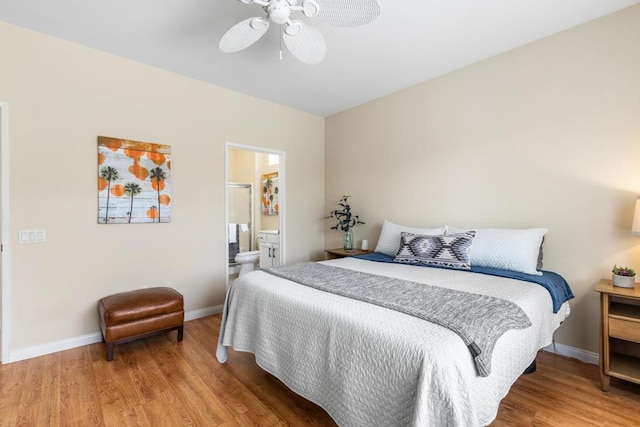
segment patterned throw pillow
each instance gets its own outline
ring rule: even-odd
[[[445,267],[459,269],[470,269],[470,251],[475,231],[468,231],[462,233],[447,235],[432,236],[424,235],[419,235],[403,232],[401,235],[400,247],[394,261],[399,263],[420,264]]]

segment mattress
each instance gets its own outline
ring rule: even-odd
[[[488,425],[495,417],[501,400],[516,380],[535,358],[538,350],[551,343],[553,334],[570,312],[568,303],[564,302],[555,314],[549,292],[538,284],[502,277],[463,271],[374,262],[351,257],[322,262],[328,265],[505,299],[521,306],[533,325],[523,330],[508,330],[497,342],[493,352],[491,374],[487,377],[478,376],[471,354],[460,337],[444,327],[383,307],[316,290],[258,270],[239,277],[227,294],[216,356],[220,362],[226,362],[226,347],[255,354],[257,364],[278,378],[292,390],[323,408],[341,426],[473,426]]]

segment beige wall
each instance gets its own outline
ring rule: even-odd
[[[145,286],[169,285],[184,294],[187,312],[223,304],[225,283],[225,142],[230,142],[286,152],[287,166],[287,196],[286,229],[287,261],[294,262],[322,256],[324,200],[306,195],[324,193],[324,119],[24,29],[0,21],[0,100],[10,104],[10,233],[7,237],[10,253],[10,348],[13,352],[98,332],[97,302],[102,296]],[[100,135],[172,145],[172,222],[168,224],[97,225],[97,139]],[[17,245],[18,229],[46,228],[47,244]]]
[[[577,296],[572,302],[572,314],[557,334],[557,342],[591,351],[598,352],[598,295],[591,290],[600,278],[609,277],[614,262],[640,268],[640,238],[629,235],[636,196],[640,191],[640,5],[545,39],[328,118],[326,122],[326,212],[332,209],[341,194],[352,194],[352,207],[368,225],[355,227],[356,242],[367,237],[374,248],[383,219],[414,226],[501,227],[548,227],[544,253],[545,268],[562,274],[569,282]],[[326,225],[326,247],[340,246],[340,233],[329,230]]]

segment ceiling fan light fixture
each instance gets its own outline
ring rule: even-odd
[[[284,33],[290,36],[296,36],[300,31],[302,27],[302,23],[299,21],[291,21],[291,23],[284,28]]]
[[[326,54],[326,44],[321,33],[304,21],[290,20],[292,12],[300,12],[310,19],[316,17],[318,21],[331,25],[341,27],[352,27],[370,23],[380,15],[380,6],[377,0],[239,0],[245,4],[256,4],[262,7],[266,13],[266,17],[249,18],[237,24],[225,33],[220,41],[219,47],[222,52],[229,53],[237,52],[248,47],[253,44],[265,34],[269,27],[270,22],[283,26],[281,39],[295,58],[307,64],[316,64],[321,62]],[[282,49],[280,55],[282,59]]]
[[[303,0],[302,3],[302,8],[303,12],[307,17],[312,18],[318,15],[320,9],[318,3],[314,0]]]
[[[284,24],[288,21],[291,14],[291,10],[290,5],[288,2],[281,0],[272,0],[267,7],[267,11],[269,19],[273,22],[280,25]]]
[[[250,25],[252,29],[257,30],[261,30],[268,26],[270,24],[265,19],[261,18],[254,18],[250,21]]]

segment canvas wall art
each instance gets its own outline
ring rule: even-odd
[[[171,221],[170,173],[171,166],[170,157],[170,146],[108,137],[98,136],[98,224],[146,223],[167,223]]]
[[[278,181],[278,172],[262,175],[261,183],[262,193],[261,202],[263,215],[277,215],[279,210],[279,203],[278,196],[279,192]]]

